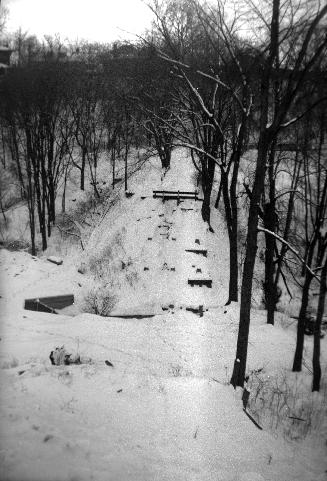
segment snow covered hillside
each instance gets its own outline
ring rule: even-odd
[[[34,258],[26,252],[0,251],[1,284],[0,381],[0,481],[7,481],[151,481],[155,480],[248,481],[323,481],[326,475],[325,446],[327,431],[326,419],[319,413],[312,417],[311,430],[305,438],[292,441],[276,428],[274,435],[266,417],[260,419],[262,431],[244,414],[240,392],[233,389],[229,382],[235,355],[238,320],[238,304],[226,305],[228,287],[228,241],[223,219],[217,211],[213,212],[213,233],[209,232],[201,217],[201,202],[189,200],[180,203],[153,198],[152,189],[194,190],[196,186],[192,163],[183,150],[175,150],[171,168],[164,177],[156,159],[134,175],[128,188],[135,194],[127,199],[122,193],[112,208],[99,210],[99,221],[87,240],[84,252],[70,247],[60,266],[47,262],[47,256],[56,253],[53,244],[45,254]],[[267,325],[264,310],[253,310],[250,335],[248,369],[272,380],[290,370],[295,342],[295,327],[285,315],[279,314],[275,328]],[[50,314],[23,310],[24,298],[74,293],[76,316]],[[97,289],[107,290],[113,300],[109,318],[83,312],[86,297]],[[71,353],[81,355],[82,365],[52,366],[48,357],[54,348],[63,345]],[[190,286],[187,279],[201,278],[212,279],[212,288]],[[310,400],[316,407],[326,400],[326,389]],[[305,371],[293,378],[305,385],[312,377]],[[306,339],[305,357],[310,364],[312,339]],[[322,365],[326,366],[326,340],[322,339]],[[190,311],[203,306],[203,317]],[[207,257],[189,250],[207,250]],[[310,387],[306,386],[306,396],[311,397]]]

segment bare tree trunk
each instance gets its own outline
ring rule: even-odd
[[[65,175],[64,180],[64,187],[62,197],[62,213],[65,213],[65,208],[66,192],[67,180],[68,172],[68,168],[66,167]]]
[[[125,193],[127,190],[127,152],[125,152]]]
[[[160,127],[157,128],[151,120],[149,123],[149,128],[150,128],[155,141],[156,149],[160,158],[162,168],[167,170],[170,166],[171,150],[171,146],[169,146],[166,140],[165,135],[163,131],[161,131]]]
[[[46,250],[47,248],[47,240],[46,219],[46,204],[45,193],[44,191],[41,200],[41,207],[39,211],[40,219],[39,217],[42,242],[42,250]]]
[[[124,177],[125,193],[128,189],[128,147],[127,140],[125,146],[124,164]]]
[[[306,264],[310,267],[312,266],[314,257],[315,249],[318,242],[318,263],[319,261],[319,252],[321,249],[322,235],[321,230],[325,216],[326,209],[327,189],[327,176],[325,175],[324,181],[321,176],[322,166],[321,149],[322,145],[320,142],[320,147],[318,153],[318,162],[317,195],[318,199],[315,199],[316,209],[313,230],[309,244],[307,244],[307,257],[305,258]],[[309,295],[310,287],[313,276],[307,269],[306,271],[304,285],[302,295],[302,299],[298,323],[296,349],[293,364],[293,371],[301,371],[302,367],[302,362],[304,338],[304,331],[308,305],[309,301]],[[313,199],[310,191],[308,200],[311,204]],[[323,138],[323,129],[321,132],[321,138]]]
[[[279,18],[280,0],[273,0],[270,39],[269,55],[261,79],[261,85],[260,92],[261,96],[260,117],[260,126],[258,146],[257,162],[254,183],[250,203],[248,222],[246,252],[243,271],[241,294],[240,317],[237,343],[236,356],[233,373],[231,379],[231,383],[234,387],[239,386],[243,387],[244,383],[246,368],[251,306],[253,277],[257,248],[257,232],[260,203],[264,187],[265,171],[268,153],[273,138],[274,132],[267,127],[268,119],[270,87],[271,75],[273,64],[278,53],[279,25]]]
[[[251,197],[248,221],[246,252],[243,271],[241,294],[240,316],[236,355],[237,364],[236,362],[231,379],[231,383],[234,387],[239,386],[243,387],[244,383],[246,369],[248,342],[252,294],[253,275],[257,249],[257,231],[259,212],[259,206],[264,186],[265,168],[269,144],[267,136],[262,134],[258,150],[257,165],[255,179]]]
[[[313,358],[312,362],[313,368],[313,378],[312,391],[319,391],[320,389],[321,372],[320,359],[320,347],[321,327],[323,315],[324,313],[325,301],[327,290],[326,280],[327,276],[327,258],[326,258],[321,274],[321,281],[319,295],[318,308],[317,315],[314,328],[314,339]]]
[[[274,319],[275,307],[278,299],[277,290],[274,280],[275,268],[274,256],[276,243],[274,237],[269,234],[265,233],[265,242],[266,246],[265,257],[265,279],[264,283],[265,305],[267,312],[267,323],[273,325],[274,325]],[[264,212],[264,224],[265,228],[274,233],[276,232],[276,219],[275,202],[269,202],[265,205]]]
[[[100,195],[97,188],[96,179],[96,168],[94,174],[93,171],[91,161],[91,159],[88,159],[89,168],[91,177],[91,181],[93,188],[95,194],[97,198],[100,198]]]
[[[203,200],[201,212],[203,221],[208,223],[210,231],[212,231],[210,220],[211,216],[211,209],[210,204],[212,188],[214,176],[215,168],[215,163],[211,159],[207,159],[207,167],[203,166],[202,171],[202,178],[203,196]],[[203,164],[206,162],[205,160],[201,163]]]
[[[51,224],[54,225],[55,221],[56,213],[55,206],[56,194],[55,190],[56,190],[53,180],[52,176],[50,176],[50,180],[48,175],[48,177],[48,187],[49,207],[49,216]]]
[[[210,226],[210,220],[211,210],[210,206],[211,190],[209,186],[204,184],[203,189],[203,194],[204,194],[202,206],[201,211],[203,221],[208,223]]]
[[[5,214],[5,210],[4,209],[2,199],[0,195],[0,206],[3,217],[6,225],[7,225],[7,218]]]
[[[229,261],[230,265],[229,288],[229,294],[228,299],[226,305],[227,305],[234,301],[237,302],[238,298],[238,256],[237,252],[238,248],[237,241],[237,216],[234,220],[233,211],[231,204],[230,193],[228,183],[228,175],[222,168],[221,173],[221,183],[225,209],[225,214],[226,220],[229,239]]]
[[[45,209],[44,207],[39,184],[39,180],[35,179],[34,180],[36,190],[37,210],[38,210],[39,224],[42,241],[42,250],[46,250],[47,248],[47,236],[46,232],[45,213]]]
[[[36,256],[35,233],[35,209],[34,211],[35,203],[35,188],[33,184],[32,174],[31,161],[27,156],[25,159],[26,164],[27,184],[27,195],[25,194],[27,198],[28,211],[29,215],[29,220],[31,240],[31,254]]]
[[[238,254],[237,235],[233,236],[230,240],[230,268],[229,291],[229,296],[228,300],[226,304],[230,304],[232,302],[238,302]]]
[[[296,372],[300,372],[302,369],[302,362],[304,341],[305,321],[306,321],[307,309],[309,301],[309,295],[311,282],[313,277],[311,273],[307,269],[302,293],[302,297],[300,311],[298,320],[297,333],[296,348],[294,358],[292,371]],[[309,258],[306,264],[310,267],[312,262],[313,252],[313,248],[310,249]]]
[[[55,161],[54,154],[54,134],[51,127],[47,135],[48,137],[47,160],[48,161],[47,170],[44,169],[45,180],[43,178],[43,184],[46,189],[47,193],[48,212],[49,222],[49,238],[51,234],[51,225],[54,225],[55,221],[56,211],[55,205],[56,195],[56,188],[54,176]]]
[[[230,239],[230,271],[229,294],[228,302],[238,302],[238,215],[237,192],[237,184],[239,168],[246,126],[246,120],[244,117],[242,123],[238,140],[238,146],[233,155],[233,172],[229,191],[231,211],[231,230],[232,236]]]
[[[112,187],[114,190],[115,184],[115,157],[116,151],[114,147],[112,149],[111,160],[112,158]]]
[[[45,210],[45,192],[41,193],[40,176],[40,164],[43,160],[42,157],[42,153],[35,151],[36,147],[32,145],[32,133],[28,127],[25,128],[26,138],[27,162],[31,169],[31,177],[33,177],[33,182],[34,184],[33,189],[35,189],[36,196],[36,200],[39,222],[40,231],[42,240],[42,250],[46,250],[47,246],[47,235],[46,231]],[[38,144],[36,148],[41,149],[40,144]]]
[[[31,179],[28,179],[29,187],[29,196],[28,201],[29,219],[30,228],[31,242],[31,253],[32,255],[36,255],[35,234],[35,222],[34,201],[34,194],[32,190],[33,188],[31,181]]]
[[[86,149],[84,145],[82,148],[82,157],[80,179],[80,190],[84,191],[85,189],[85,174],[86,156]]]
[[[293,216],[294,206],[294,201],[299,178],[300,171],[301,167],[301,162],[298,158],[298,151],[296,155],[294,170],[293,172],[291,190],[288,203],[287,212],[284,230],[283,239],[288,242],[288,238],[292,220]],[[287,245],[283,243],[278,257],[276,273],[274,282],[276,291],[277,293],[278,284],[281,273],[282,264],[287,250]]]
[[[30,214],[29,218],[30,224],[31,244],[31,255],[35,256],[36,254],[35,235],[35,223],[34,208],[28,213]]]
[[[221,180],[219,186],[219,187],[216,200],[215,203],[215,208],[218,209],[219,207],[220,200],[222,191],[222,185]]]
[[[266,249],[265,250],[265,278],[264,285],[265,305],[267,312],[267,323],[273,325],[274,325],[274,320],[275,308],[278,300],[277,289],[274,282],[275,274],[275,254],[276,242],[274,237],[266,233],[265,238]],[[263,220],[265,228],[276,234],[277,228],[276,197],[274,165],[275,163],[275,148],[277,141],[277,136],[272,143],[269,156],[268,165],[269,195],[269,201],[264,206],[264,211]]]
[[[6,150],[5,146],[4,129],[2,125],[1,127],[1,138],[2,152],[1,161],[4,168],[6,168]]]

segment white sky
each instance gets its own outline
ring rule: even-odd
[[[46,34],[50,35],[59,34],[62,40],[69,39],[69,40],[84,39],[91,41],[110,42],[114,40],[127,38],[131,39],[135,38],[132,34],[142,34],[151,21],[151,13],[148,7],[140,0],[3,0],[3,5],[9,9],[9,16],[6,27],[7,32],[17,31],[20,26],[24,30],[41,38]]]

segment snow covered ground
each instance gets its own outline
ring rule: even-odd
[[[22,481],[146,480],[285,481],[323,481],[327,467],[325,460],[326,420],[302,441],[292,442],[272,433],[265,424],[260,431],[243,412],[240,396],[229,384],[235,353],[238,322],[238,304],[225,307],[228,284],[228,244],[223,218],[215,211],[213,220],[214,234],[210,233],[201,220],[200,202],[188,201],[180,203],[152,198],[152,189],[194,190],[191,163],[183,151],[175,151],[171,169],[162,180],[158,164],[150,165],[135,175],[129,186],[135,196],[120,199],[108,213],[103,212],[83,252],[69,248],[61,266],[49,263],[45,255],[34,258],[25,252],[0,251],[1,289],[0,376],[1,380],[0,441],[0,479]],[[291,368],[295,339],[295,328],[280,314],[276,327],[266,326],[265,311],[254,310],[251,324],[248,370],[262,369],[268,378]],[[82,309],[84,293],[93,285],[95,272],[104,275],[117,299],[111,315],[134,314],[154,314],[151,318],[138,319],[106,318],[80,312],[76,317],[23,311],[23,299],[38,296],[74,293],[77,311]],[[79,354],[84,362],[80,365],[52,366],[48,357],[53,348],[63,345],[70,352]],[[187,279],[200,273],[213,279],[212,288],[188,286]],[[208,250],[207,257],[185,251],[199,246]],[[204,316],[199,317],[185,308],[204,306]],[[310,360],[312,339],[306,339],[306,358]],[[322,343],[322,363],[326,366],[326,339]],[[83,261],[86,267],[85,275],[76,272]],[[51,244],[46,254],[55,253]]]

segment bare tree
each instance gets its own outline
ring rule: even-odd
[[[136,63],[135,73],[132,79],[133,87],[133,97],[136,108],[139,112],[139,119],[144,129],[149,147],[153,147],[159,156],[163,170],[169,170],[174,137],[174,128],[178,125],[174,116],[175,108],[174,100],[175,86],[174,80],[170,74],[170,66],[158,58],[154,49],[146,45],[139,52],[139,56]],[[152,74],[149,76],[150,70]]]
[[[292,8],[290,1],[281,5],[279,0],[274,0],[271,7],[268,37],[268,42],[262,53],[264,59],[261,77],[260,94],[258,148],[255,176],[250,203],[248,220],[246,254],[244,263],[241,294],[240,319],[235,362],[231,382],[234,386],[243,386],[245,377],[250,319],[253,274],[257,249],[257,236],[260,204],[264,186],[265,174],[269,151],[279,132],[297,121],[301,116],[300,114],[292,118],[288,116],[304,82],[325,51],[327,43],[327,37],[321,38],[317,47],[313,52],[311,43],[317,28],[327,12],[327,6],[315,5],[311,4],[308,10],[304,4],[305,10],[300,20],[291,16]],[[275,74],[274,66],[282,53],[289,68],[284,74],[283,88],[278,95],[278,101],[271,110],[271,90]],[[286,45],[284,39],[290,30],[294,33],[291,45],[288,37]],[[267,27],[266,14],[259,16]],[[252,1],[254,13],[261,13]],[[288,17],[290,24],[285,26],[283,24]]]
[[[326,235],[324,231],[324,224],[326,220],[327,204],[327,168],[324,150],[326,126],[326,119],[324,107],[322,105],[316,126],[316,136],[315,141],[311,142],[311,149],[305,152],[304,165],[304,188],[303,197],[305,214],[304,225],[305,232],[304,243],[304,258],[307,266],[312,269],[305,269],[300,311],[298,320],[297,339],[293,365],[293,371],[301,371],[302,365],[303,349],[306,319],[309,302],[311,284],[314,278],[314,272],[323,268],[324,257],[326,248]]]
[[[326,296],[327,290],[327,258],[326,256],[321,270],[320,281],[320,286],[318,306],[317,314],[315,323],[314,328],[314,344],[312,366],[313,364],[313,376],[312,391],[319,391],[320,389],[321,374],[320,355],[320,349],[321,329],[322,321],[325,305]],[[324,250],[326,252],[326,237],[325,235]]]
[[[13,171],[17,177],[21,187],[22,198],[27,202],[28,211],[31,242],[31,250],[32,256],[36,254],[35,214],[35,188],[33,176],[33,171],[31,159],[27,154],[25,133],[21,127],[18,111],[17,99],[12,91],[6,89],[6,81],[4,85],[1,98],[1,119],[6,130],[5,145],[10,153],[11,159],[13,163]]]
[[[47,237],[51,235],[51,228],[55,221],[56,213],[56,199],[58,184],[64,173],[66,160],[69,155],[69,133],[70,125],[68,119],[69,114],[65,100],[66,76],[64,65],[52,61],[28,65],[11,70],[6,76],[2,84],[2,100],[7,130],[8,147],[16,167],[17,175],[30,208],[31,236],[35,238],[34,229],[34,204],[37,209],[43,249],[47,249]]]

